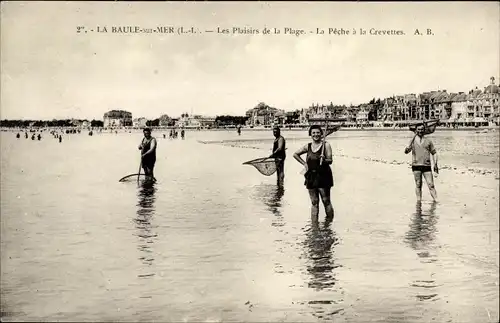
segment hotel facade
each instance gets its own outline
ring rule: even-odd
[[[390,121],[423,120],[421,119],[440,119],[441,123],[456,123],[460,124],[475,123],[499,123],[499,106],[500,90],[499,86],[495,84],[495,79],[492,77],[489,85],[482,90],[476,88],[471,90],[467,93],[462,92],[456,93],[449,93],[445,90],[427,92],[417,95],[411,94],[400,96],[395,96],[385,99],[382,116],[383,120]]]
[[[320,123],[329,120],[344,120],[348,124],[365,124],[371,121],[381,124],[403,124],[410,121],[419,120],[439,119],[444,124],[468,125],[477,124],[493,124],[500,125],[500,111],[499,107],[500,89],[495,83],[495,79],[491,76],[489,85],[482,90],[476,88],[467,92],[449,93],[445,90],[432,91],[419,94],[414,93],[401,95],[396,95],[383,99],[377,113],[372,113],[378,108],[373,104],[365,104],[340,108],[326,105],[313,105],[306,109],[302,109],[300,113],[300,124],[309,124]]]
[[[286,117],[285,111],[271,107],[263,103],[260,103],[255,107],[246,111],[247,121],[247,125],[254,127],[257,126],[262,126],[283,125]]]
[[[132,126],[133,125],[132,114],[130,112],[122,110],[112,110],[110,111],[105,113],[103,117],[103,124],[104,128],[116,128]]]

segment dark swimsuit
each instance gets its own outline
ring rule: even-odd
[[[284,168],[284,162],[286,158],[285,147],[286,143],[283,137],[283,146],[281,150],[274,154],[272,154],[272,157],[276,158],[275,161],[277,168],[278,172],[283,172]],[[279,145],[279,139],[282,138],[281,136],[276,139],[275,140],[273,144],[273,152],[276,151]]]
[[[412,166],[412,171],[419,171],[423,173],[427,172],[431,172],[432,171],[431,166],[425,166],[420,165],[416,166]]]
[[[285,149],[286,142],[284,140],[282,149],[276,153],[272,155],[274,158],[278,158],[284,160],[285,160],[286,156]],[[281,136],[276,139],[275,140],[273,144],[273,152],[276,151],[279,145],[279,139],[282,138]]]
[[[142,163],[143,167],[147,167],[147,168],[151,169],[154,167],[156,160],[156,149],[150,153],[143,157],[142,158]],[[143,154],[149,151],[151,147],[151,142],[153,139],[152,137],[148,142],[144,143],[147,139],[143,138],[143,147],[141,153]]]
[[[327,162],[323,162],[320,166],[320,159],[321,155],[322,147],[316,152],[312,152],[311,143],[309,143],[308,146],[306,161],[308,168],[308,170],[305,175],[305,185],[307,189],[327,188],[331,188],[333,185],[333,177],[331,169]]]

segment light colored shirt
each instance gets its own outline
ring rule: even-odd
[[[435,155],[436,151],[432,141],[424,137],[420,143],[420,138],[417,136],[413,142],[412,147],[412,166],[431,166],[430,154]]]

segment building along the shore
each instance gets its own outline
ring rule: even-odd
[[[194,117],[199,123],[202,129],[203,128],[208,128],[208,129],[216,127],[215,126],[215,122],[216,118],[211,116],[203,116],[199,115],[201,116],[194,116]]]
[[[490,84],[486,87],[483,94],[479,96],[479,102],[482,108],[483,113],[483,117],[489,121],[493,121],[499,123],[500,111],[499,105],[500,95],[500,87],[494,83],[495,79],[492,76],[490,80]]]
[[[284,110],[276,109],[278,108],[271,107],[266,104],[262,102],[255,107],[246,111],[246,115],[248,118],[247,125],[255,127],[256,126],[270,126],[276,124],[283,124],[286,115]]]
[[[133,120],[133,127],[136,128],[145,128],[147,125],[147,119],[143,117],[138,118],[134,119]]]
[[[438,119],[443,123],[456,123],[466,125],[472,125],[494,123],[499,124],[499,86],[495,84],[493,76],[490,83],[483,91],[477,88],[470,90],[467,94],[463,92],[455,93],[449,93],[445,90],[441,90],[426,92],[417,95],[413,94],[397,95],[387,98],[383,100],[384,104],[382,109],[382,113],[378,116],[380,121],[391,123],[402,123],[409,120]]]
[[[131,126],[133,125],[132,118],[132,113],[122,110],[112,110],[110,111],[105,113],[103,117],[103,123],[105,128],[115,128]]]
[[[71,119],[69,123],[71,124],[71,126],[79,128],[84,128],[90,126],[90,124],[88,120],[83,120]]]
[[[301,110],[297,110],[293,111],[290,111],[286,112],[285,117],[285,124],[288,125],[296,125],[300,124],[300,122]]]
[[[485,88],[484,92],[477,88],[469,91],[468,94],[461,93],[455,97],[452,103],[451,115],[448,122],[449,122],[459,125],[473,125],[500,124],[499,115],[499,87],[494,84],[494,79],[492,78],[492,83]]]
[[[451,114],[448,120],[452,122],[458,122],[459,120],[463,120],[466,118],[467,114],[467,96],[468,95],[463,92],[459,92],[458,94],[453,97],[451,104]]]
[[[301,124],[311,125],[316,124],[322,125],[329,122],[336,122],[343,121],[354,122],[355,120],[357,111],[355,111],[356,107],[334,106],[331,102],[330,105],[324,105],[314,104],[307,109],[301,111],[299,119]]]
[[[159,126],[161,127],[165,127],[172,126],[173,124],[172,120],[167,114],[163,114],[159,119]]]
[[[448,94],[445,89],[444,91],[439,90],[437,91],[425,92],[418,95],[412,94],[398,95],[384,99],[383,113],[379,116],[383,121],[400,123],[406,121],[428,119],[434,119],[438,118],[444,121],[448,119],[451,114],[453,98],[457,95],[455,94]]]
[[[443,91],[438,99],[435,103],[436,104],[435,109],[435,116],[440,119],[440,121],[444,123],[448,121],[451,115],[451,114],[453,99],[455,97],[459,94],[455,93],[448,93],[445,91]]]
[[[187,114],[183,114],[177,121],[175,124],[176,127],[183,128],[196,128],[194,129],[203,128],[213,128],[215,125],[215,117],[204,116],[198,115],[190,116]]]
[[[362,104],[364,105],[361,105],[359,110],[356,115],[356,123],[359,124],[366,124],[368,123],[370,107],[366,104]]]
[[[495,84],[495,79],[492,77],[488,86],[482,91],[476,87],[468,92],[449,93],[445,90],[435,90],[417,94],[413,93],[393,96],[380,100],[373,99],[369,104],[362,104],[358,106],[335,106],[331,103],[327,105],[314,104],[307,108],[297,110],[295,114],[285,113],[277,113],[278,109],[272,108],[262,102],[254,108],[247,111],[248,124],[254,126],[262,125],[266,126],[276,123],[281,124],[281,114],[288,124],[292,118],[297,118],[299,125],[323,124],[327,122],[345,121],[345,126],[351,126],[361,123],[370,123],[382,126],[401,125],[417,120],[439,119],[442,124],[474,125],[493,124],[500,125],[499,106],[500,93],[499,86]]]
[[[306,125],[308,124],[309,112],[309,108],[304,108],[299,111],[299,115],[298,117],[300,126],[301,125]]]

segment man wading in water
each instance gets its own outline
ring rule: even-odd
[[[284,181],[284,164],[286,156],[285,149],[285,140],[283,136],[281,136],[279,127],[275,126],[273,129],[273,134],[275,138],[273,145],[273,152],[270,156],[270,158],[276,158],[277,176],[278,185],[282,185]]]
[[[417,202],[422,201],[422,176],[424,177],[428,186],[431,196],[435,202],[437,199],[437,193],[434,185],[431,164],[431,154],[434,158],[434,172],[438,173],[438,157],[433,143],[430,139],[424,138],[424,125],[419,125],[416,129],[416,135],[405,150],[405,154],[412,152],[412,170],[415,178]]]
[[[154,179],[154,175],[153,173],[154,167],[156,160],[156,150],[157,144],[155,138],[151,136],[151,129],[146,127],[143,131],[144,137],[141,143],[138,148],[141,152],[142,167],[144,171],[147,178]]]

